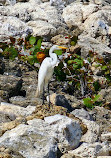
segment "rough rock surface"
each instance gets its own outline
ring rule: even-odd
[[[16,151],[17,149],[19,153],[20,154],[25,157],[29,158],[38,157],[56,157],[57,153],[57,143],[61,151],[64,147],[64,150],[66,150],[74,148],[78,146],[81,136],[81,130],[78,122],[77,121],[73,121],[69,118],[61,115],[56,115],[54,116],[50,116],[50,118],[45,117],[44,121],[39,119],[36,119],[28,121],[28,125],[24,125],[24,124],[19,125],[15,128],[9,131],[5,132],[5,133],[0,139],[0,146],[4,145],[4,146],[12,149]],[[65,124],[62,123],[65,122]]]
[[[85,157],[89,157],[94,158],[98,156],[109,156],[110,146],[109,148],[108,144],[104,143],[100,143],[96,142],[98,143],[90,144],[84,143],[78,148],[70,152],[69,153],[76,157],[80,156],[78,157],[82,158]]]

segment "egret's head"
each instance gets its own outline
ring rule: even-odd
[[[67,49],[67,47],[55,45],[52,47],[56,50]]]

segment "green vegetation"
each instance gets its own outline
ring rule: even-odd
[[[111,67],[111,63],[110,59],[105,59],[101,56],[100,56],[95,52],[91,51],[90,50],[86,60],[85,60],[80,56],[81,52],[76,52],[67,52],[69,55],[63,57],[57,67],[55,67],[55,71],[54,72],[57,80],[60,81],[66,81],[71,88],[72,86],[72,94],[77,96],[75,97],[83,98],[84,105],[89,108],[93,108],[96,105],[101,105],[98,101],[99,97],[98,93],[101,89],[101,84],[99,80],[94,81],[94,75],[92,70],[91,67],[94,62],[97,64],[95,65],[96,69],[100,68],[99,69],[101,76],[106,78],[106,87],[111,86],[111,71],[110,73]],[[12,37],[10,37],[10,42],[8,43],[0,43],[0,48],[4,51],[0,53],[0,56],[13,60],[16,58],[20,59],[30,64],[30,65],[34,65],[34,63],[40,63],[42,62],[44,58],[48,56],[49,49],[42,49],[41,47],[43,39],[44,38],[38,37],[34,37],[30,35],[24,39],[22,38],[16,39]],[[78,38],[74,36],[75,37],[69,37],[71,41],[70,42],[70,46],[75,46],[77,42]],[[54,52],[58,55],[62,55],[62,50],[58,50]]]
[[[91,97],[84,98],[83,101],[85,106],[91,109],[96,105],[100,105],[100,102],[97,102],[100,96],[101,95],[96,95],[95,93],[95,95],[90,98]]]

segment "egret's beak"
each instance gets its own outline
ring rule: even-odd
[[[67,47],[59,46],[58,47],[58,48],[63,49],[69,49]]]

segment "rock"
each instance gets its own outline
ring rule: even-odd
[[[99,125],[100,129],[100,133],[102,133],[106,132],[104,133],[111,132],[111,111],[107,109],[103,108],[105,107],[94,106],[96,107],[92,110],[94,111],[89,113],[91,114],[92,112],[92,115],[98,125]]]
[[[26,35],[30,34],[32,31],[24,22],[15,17],[9,16],[0,16],[0,42],[2,42],[11,36],[22,36],[23,34]]]
[[[97,11],[98,9],[99,11],[99,7],[96,5],[95,4],[83,5],[79,3],[72,3],[72,4],[67,6],[67,7],[63,9],[63,15],[62,15],[66,23],[70,28],[73,27],[73,28],[76,27],[74,28],[78,27],[82,29],[83,31],[84,27],[83,30],[81,26],[83,24],[83,20],[86,20],[88,16],[90,16],[92,13]]]
[[[52,37],[51,41],[55,44],[60,45],[66,45],[70,43],[70,39],[66,39],[63,35],[57,35],[53,37]]]
[[[85,20],[84,25],[85,29],[88,34],[90,34],[91,37],[93,37],[97,38],[102,35],[104,36],[108,34],[108,29],[110,28],[107,28],[111,25],[109,25],[109,21],[111,21],[111,18],[108,19],[110,20],[106,19],[106,15],[108,18],[111,12],[111,5],[110,7],[102,8],[102,10],[100,10],[88,16],[89,17]]]
[[[15,120],[16,117],[13,115],[3,114],[5,113],[0,112],[0,123],[11,122],[9,121]]]
[[[100,98],[100,100],[106,100],[107,102],[111,102],[111,88],[107,88],[109,89],[103,89],[99,92]]]
[[[97,158],[110,158],[111,156],[97,156]]]
[[[8,101],[9,96],[8,92],[4,90],[0,90],[0,97],[4,100]]]
[[[90,158],[88,157],[93,158],[94,158],[98,156],[109,156],[109,153],[110,149],[107,143],[101,143],[97,142],[92,144],[84,143],[79,147],[76,149],[72,151],[67,152],[70,154],[72,154],[73,157],[78,158],[76,157],[83,158]]]
[[[50,101],[53,105],[54,104],[58,106],[61,106],[67,109],[69,110],[67,111],[72,111],[72,108],[69,102],[65,97],[64,95],[57,95],[56,93],[52,93],[54,94],[50,95]],[[48,102],[49,100],[49,98],[47,97]]]
[[[0,89],[8,92],[9,97],[13,96],[18,95],[18,94],[21,89],[23,80],[20,78],[10,75],[6,76],[8,75],[0,75]]]
[[[102,9],[95,12],[88,16],[88,17],[85,21],[83,25],[84,30],[82,34],[78,37],[78,43],[81,48],[82,56],[86,57],[89,50],[93,50],[92,51],[104,56],[106,54],[108,54],[109,58],[111,56],[110,39],[108,36],[109,32],[109,28],[110,26],[109,21],[111,21],[110,17],[109,19],[105,18],[110,16],[109,15],[111,14],[111,6],[106,6],[105,8],[103,7]]]
[[[99,126],[96,122],[87,120],[86,119],[82,119],[82,122],[86,125],[88,130],[87,131],[83,136],[82,135],[81,141],[89,143],[93,143],[97,141],[98,141],[99,136],[100,134],[100,130]]]
[[[90,3],[92,4],[86,5],[82,5],[81,7],[83,14],[83,20],[85,20],[91,15],[95,12],[97,12],[100,8],[98,5],[94,4]]]
[[[53,25],[46,23],[48,22],[42,21],[30,21],[29,23],[28,21],[28,26],[30,26],[33,30],[33,35],[36,36],[41,36],[54,35],[56,32],[56,28],[52,26]]]
[[[52,26],[57,28],[61,23],[62,22],[60,18],[61,18],[59,14],[58,13],[57,9],[55,7],[51,6],[50,7],[50,3],[43,3],[39,5],[34,12],[31,13],[32,20],[34,21],[38,21],[39,20],[49,22],[47,23],[52,25]]]
[[[36,127],[32,127],[27,125],[20,124],[22,125],[19,125],[15,128],[11,130],[6,132],[0,139],[0,145],[2,145],[6,146],[15,151],[17,151],[24,157],[30,158],[34,158],[41,157],[41,158],[46,157],[56,157],[57,152],[57,148],[56,141],[51,136],[47,135],[46,135],[45,131],[43,132],[41,132],[38,128],[38,131]]]
[[[42,127],[41,129],[46,131],[51,134],[50,135],[54,136],[58,142],[58,146],[61,152],[64,152],[68,150],[76,148],[79,144],[79,141],[81,137],[81,131],[80,126],[78,122],[79,121],[73,120],[72,120],[69,118],[68,117],[57,114],[58,115],[51,116],[44,118],[45,122],[46,123],[39,127],[38,126],[39,130],[41,126]],[[36,126],[36,119],[35,121],[35,125],[33,120],[28,122],[30,125],[30,122],[32,126]],[[64,125],[63,123],[64,121]]]
[[[5,5],[6,1],[7,0],[0,0],[0,6]]]
[[[14,115],[15,117],[20,116],[26,117],[26,116],[30,115],[34,112],[36,107],[34,106],[30,106],[30,105],[25,108],[15,105],[8,103],[1,102],[0,109],[0,113],[2,113],[6,114],[10,116]]]
[[[107,141],[108,142],[110,147],[111,147],[111,132],[109,133],[105,133],[101,134],[100,140],[103,142]],[[111,149],[110,152],[111,154]],[[110,156],[111,156],[111,155],[110,154]]]
[[[110,47],[109,47],[105,44],[104,44],[101,42],[100,42],[96,39],[89,36],[90,35],[85,36],[81,34],[78,38],[79,38],[78,43],[78,44],[81,48],[81,53],[82,57],[86,57],[88,54],[90,50],[97,53],[101,56],[106,57],[104,56],[108,55],[108,57],[110,57],[111,51]]]
[[[80,50],[81,49],[80,46],[76,45],[74,46],[72,46],[69,48],[70,52],[74,53],[78,53]]]
[[[74,116],[82,119],[82,118],[87,120],[91,120],[92,122],[93,118],[87,111],[82,108],[83,109],[76,109],[71,112],[71,114],[75,115]]]
[[[93,118],[88,112],[83,109],[77,109],[71,112],[71,114],[75,115],[73,116],[80,118],[84,125],[85,124],[87,127],[87,132],[82,136],[81,141],[89,143],[87,142],[92,143],[93,143],[97,141],[99,137],[100,133],[100,129],[98,124],[96,122],[92,121],[93,119]]]
[[[22,124],[26,123],[26,119],[22,117],[18,117],[14,120],[9,122],[1,123],[0,124],[0,136],[2,136],[5,132],[14,128],[20,124]]]
[[[82,23],[83,19],[82,11],[81,8],[82,4],[77,3],[76,5],[76,3],[72,3],[72,4],[67,6],[67,7],[63,9],[63,15],[62,15],[64,19],[64,20],[68,26],[68,27],[72,28],[70,27],[75,27],[76,29],[77,26],[80,27]]]
[[[65,154],[60,157],[61,158],[73,158],[73,155],[71,154]]]
[[[30,99],[28,95],[28,97],[16,96],[15,97],[11,97],[9,100],[11,104],[13,104],[18,105],[22,107],[26,107],[30,105],[31,106],[42,105],[42,99],[38,98],[33,98],[33,95]]]
[[[3,136],[0,137],[0,147],[3,146],[4,146],[11,149],[16,152],[16,151],[24,157],[30,158],[45,157],[57,157],[57,143],[59,147],[69,150],[78,146],[81,135],[81,132],[80,127],[78,122],[73,120],[73,121],[67,117],[60,115],[57,115],[46,118],[45,117],[45,121],[38,119],[29,120],[27,125],[21,124],[16,127],[13,129],[4,133]],[[62,123],[65,122],[64,124]]]

